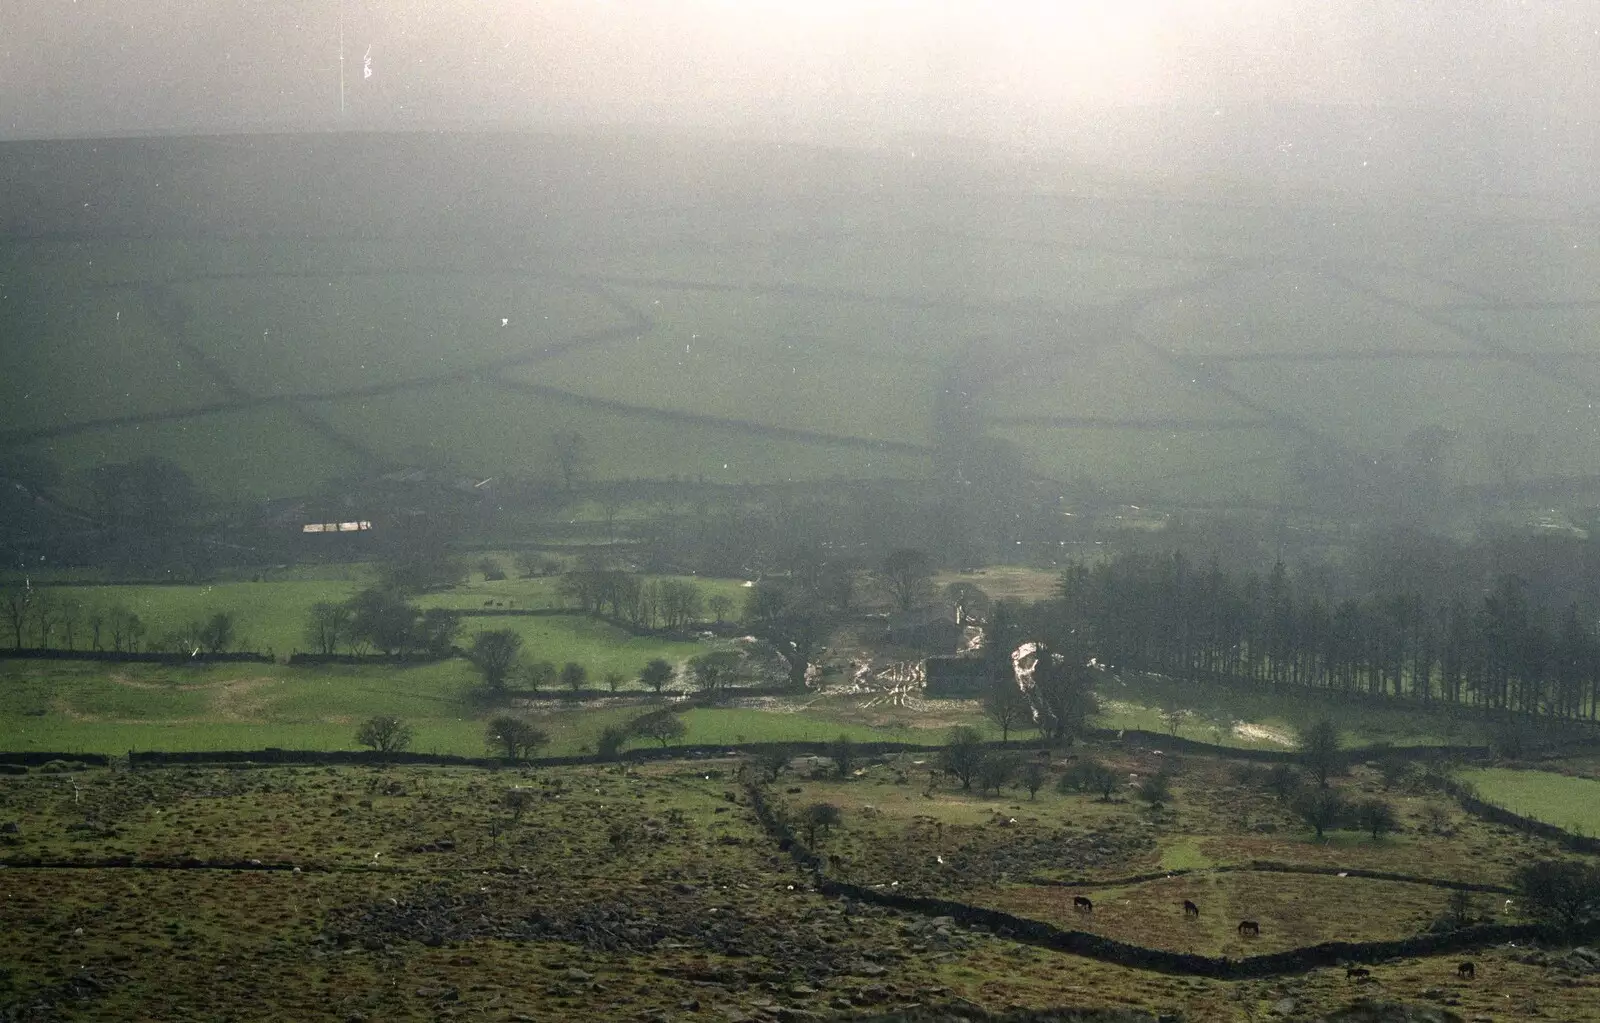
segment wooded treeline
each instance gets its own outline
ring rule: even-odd
[[[1075,564],[1064,573],[1060,595],[1048,613],[1050,629],[1110,665],[1192,679],[1238,680],[1268,687],[1303,687],[1570,719],[1600,717],[1600,637],[1574,604],[1555,610],[1530,601],[1527,584],[1517,575],[1502,575],[1477,599],[1461,596],[1431,601],[1411,592],[1329,600],[1298,585],[1280,561],[1267,574],[1227,571],[1214,560],[1199,567],[1182,554],[1124,555],[1095,565]]]

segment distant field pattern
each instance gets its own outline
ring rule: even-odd
[[[445,464],[466,473],[549,476],[555,431],[584,434],[591,480],[678,479],[725,483],[924,478],[933,471],[939,416],[960,408],[964,425],[1012,441],[1041,478],[1090,481],[1131,499],[1209,503],[1279,501],[1296,452],[1312,440],[1369,459],[1392,453],[1424,426],[1456,431],[1451,477],[1464,484],[1504,478],[1490,435],[1538,434],[1539,450],[1520,475],[1579,478],[1600,472],[1592,404],[1600,394],[1600,241],[1582,224],[1229,192],[1205,203],[1087,172],[1067,181],[1040,173],[1013,191],[917,190],[888,179],[843,187],[822,176],[809,199],[719,198],[672,180],[614,210],[595,210],[561,193],[541,208],[411,218],[378,209],[357,229],[349,211],[329,210],[323,234],[294,233],[288,208],[260,211],[255,233],[175,233],[0,239],[0,333],[18,340],[0,383],[0,446],[47,452],[72,475],[103,461],[166,453],[222,496],[256,498],[304,492],[325,479],[384,465]],[[798,182],[820,169],[784,168]]]

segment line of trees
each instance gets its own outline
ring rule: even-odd
[[[212,654],[241,649],[246,645],[236,613],[224,609],[157,631],[128,606],[85,601],[73,595],[60,595],[51,589],[24,585],[0,589],[0,621],[13,648],[113,651],[125,653],[201,651]]]
[[[1226,572],[1215,560],[1199,569],[1180,553],[1156,556],[1126,555],[1092,566],[1076,564],[1064,574],[1059,597],[1044,614],[1048,632],[1086,642],[1105,663],[1192,679],[1233,679],[1270,687],[1308,687],[1376,697],[1396,697],[1567,719],[1600,717],[1600,636],[1574,605],[1557,614],[1532,602],[1521,577],[1504,575],[1475,601],[1457,596],[1433,603],[1414,593],[1384,594],[1330,601],[1297,585],[1280,562],[1267,574]]]
[[[372,653],[411,655],[446,656],[451,652],[461,627],[459,617],[449,609],[433,608],[425,610],[410,602],[397,590],[385,587],[374,587],[361,591],[345,602],[317,602],[308,613],[302,637],[315,653],[328,654],[344,651],[357,654]]]
[[[725,594],[713,594],[708,598],[700,586],[689,580],[645,577],[625,569],[588,566],[563,573],[558,590],[585,613],[608,616],[636,628],[680,630],[707,620],[708,613],[719,623],[726,620],[734,604]]]

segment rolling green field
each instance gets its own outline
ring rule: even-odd
[[[476,700],[477,676],[464,661],[453,661],[409,667],[329,666],[307,668],[254,664],[187,667],[0,661],[0,749],[120,753],[133,749],[356,749],[356,726],[374,714],[394,714],[415,728],[413,750],[481,756],[485,721],[499,710]],[[951,717],[900,714],[875,724],[846,704],[824,702],[808,708],[799,703],[774,710],[740,707],[692,709],[683,714],[688,730],[681,742],[713,744],[782,741],[828,741],[844,733],[860,741],[941,742]],[[548,756],[590,752],[601,729],[644,713],[651,705],[631,676],[622,699],[575,704],[560,700],[536,701],[521,709],[552,736]],[[608,663],[636,673],[648,657],[664,656],[678,664],[703,648],[688,644],[569,647],[568,652],[589,664],[593,687]],[[956,720],[980,721],[975,705]]]
[[[168,232],[0,239],[0,335],[25,340],[0,384],[0,446],[48,454],[74,477],[99,462],[167,453],[219,496],[245,499],[292,494],[374,467],[421,463],[481,474],[553,475],[550,436],[574,429],[588,440],[591,480],[682,479],[722,483],[925,478],[932,470],[938,404],[960,394],[975,427],[1014,441],[1036,474],[1170,503],[1282,500],[1295,451],[1313,436],[1353,457],[1381,458],[1423,426],[1455,428],[1463,437],[1448,472],[1456,483],[1494,481],[1480,433],[1537,433],[1542,440],[1523,477],[1598,473],[1590,411],[1600,380],[1586,356],[1600,330],[1600,250],[1581,226],[1504,210],[1438,209],[1376,198],[1364,205],[1229,186],[1215,202],[1077,167],[1007,173],[953,163],[938,170],[981,185],[931,193],[899,163],[831,168],[837,154],[761,151],[767,189],[723,193],[678,149],[630,164],[627,142],[607,143],[620,180],[649,165],[634,208],[613,213],[560,199],[522,207],[430,206],[426,188],[395,197],[283,197],[237,189],[301,158],[285,139],[273,161],[239,163],[245,150],[228,141],[176,140],[143,147],[140,158],[176,167],[156,206],[173,215]],[[221,216],[184,195],[227,195]],[[531,138],[506,159],[546,159]],[[557,188],[593,189],[585,170]],[[752,165],[729,152],[722,170]]]
[[[1476,768],[1458,772],[1459,780],[1473,784],[1483,799],[1522,815],[1551,824],[1577,834],[1589,836],[1600,835],[1600,781],[1591,778],[1573,777],[1548,771],[1495,768]]]

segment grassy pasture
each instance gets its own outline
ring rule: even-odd
[[[1015,444],[1033,470],[1050,479],[1071,482],[1093,481],[1120,494],[1149,494],[1154,499],[1180,502],[1187,500],[1225,500],[1242,496],[1256,501],[1275,500],[1280,496],[1295,438],[1271,426],[1218,429],[1166,430],[1130,429],[1113,426],[1048,426],[996,423],[989,432]]]
[[[1582,367],[1595,355],[1600,343],[1600,304],[1590,303],[1577,305],[1555,305],[1540,307],[1462,305],[1443,310],[1442,314],[1470,334],[1507,351],[1543,358],[1572,357],[1570,366]]]
[[[658,323],[638,338],[565,354],[507,372],[509,377],[607,401],[742,420],[778,427],[913,444],[930,443],[932,396],[941,372],[935,340],[909,358],[859,343],[885,316],[867,317],[852,329],[842,324],[805,322],[795,314],[796,302],[663,292],[638,302]]]
[[[1137,728],[1164,733],[1168,728],[1161,716],[1163,709],[1178,709],[1186,712],[1176,728],[1179,736],[1207,742],[1283,749],[1302,730],[1322,719],[1337,721],[1343,746],[1352,747],[1389,743],[1397,746],[1458,745],[1486,745],[1492,727],[1471,713],[1452,715],[1441,709],[1425,710],[1404,705],[1375,706],[1363,700],[1347,700],[1303,690],[1280,694],[1264,690],[1213,687],[1206,693],[1206,706],[1197,706],[1192,688],[1178,680],[1129,672],[1103,678],[1097,689],[1103,704],[1101,727]],[[1235,725],[1247,726],[1243,736]]]
[[[307,492],[322,482],[348,474],[358,466],[358,457],[301,421],[292,410],[278,405],[245,410],[218,412],[169,421],[100,428],[34,442],[28,449],[47,456],[68,471],[69,490],[80,482],[70,471],[87,470],[104,463],[128,461],[150,456],[166,457],[179,464],[209,493],[224,500],[252,500]]]
[[[1441,308],[1481,300],[1477,292],[1457,286],[1432,276],[1423,270],[1394,266],[1369,267],[1348,267],[1343,270],[1344,276],[1354,287],[1369,291],[1382,298],[1454,320],[1454,311]]]
[[[50,428],[88,420],[177,411],[219,402],[226,396],[199,365],[185,364],[185,357],[162,332],[137,292],[49,289],[5,283],[0,276],[0,337],[16,339],[6,347],[6,370],[0,377],[0,431]]]
[[[592,458],[590,476],[596,480],[704,478],[709,482],[771,482],[834,478],[921,478],[930,470],[926,456],[754,434],[735,425],[658,420],[645,415],[594,405],[576,397],[516,392],[488,384],[453,384],[422,391],[316,403],[340,431],[365,438],[382,457],[402,462],[443,463],[471,472],[554,476],[551,437],[559,431],[576,431],[585,437]]]
[[[283,656],[305,645],[302,636],[309,608],[320,601],[342,602],[359,590],[358,584],[334,580],[309,580],[305,581],[229,582],[182,586],[148,585],[84,586],[50,588],[50,595],[60,601],[78,600],[86,609],[124,607],[140,616],[153,638],[165,630],[176,630],[191,621],[202,620],[219,611],[236,614],[240,649],[271,651]],[[82,648],[90,645],[90,633],[80,620],[74,643]],[[108,634],[102,638],[103,645],[110,647]]]
[[[1159,299],[1136,315],[1138,336],[1184,357],[1201,358],[1272,354],[1334,354],[1351,351],[1468,351],[1470,344],[1451,331],[1391,305],[1380,303],[1320,274],[1294,269],[1267,271],[1241,271],[1201,291]]]
[[[238,385],[256,395],[312,394],[440,376],[510,359],[533,356],[578,334],[622,324],[622,314],[590,293],[568,285],[506,273],[479,271],[468,273],[392,273],[379,276],[342,276],[277,279],[268,277],[202,281],[177,290],[192,312],[188,330]]]
[[[1539,820],[1578,834],[1591,836],[1600,835],[1600,779],[1576,777],[1549,771],[1500,768],[1472,768],[1458,772],[1458,778],[1475,786],[1482,798],[1519,814]]]
[[[1600,263],[1600,244],[1586,219],[1540,217],[1523,220],[1508,218],[1483,219],[1462,227],[1454,245],[1438,247],[1429,272],[1483,294],[1489,301],[1548,303],[1600,301],[1600,283],[1593,272]]]
[[[1037,365],[1030,366],[1013,376],[991,382],[984,390],[979,409],[993,421],[1053,415],[1126,420],[1136,423],[1152,420],[1253,420],[1265,423],[1259,413],[1191,378],[1151,352],[1146,346],[1135,342],[1095,344],[1091,341],[1052,353],[1041,353]]]
[[[451,378],[453,383],[379,396],[332,397],[313,406],[349,443],[333,441],[283,407],[64,435],[36,446],[70,471],[155,451],[176,457],[212,494],[241,499],[297,493],[357,468],[363,448],[380,461],[449,465],[467,472],[550,475],[549,435],[574,428],[590,439],[593,480],[680,478],[759,483],[836,478],[922,479],[931,469],[926,455],[749,431],[742,422],[870,441],[928,442],[936,397],[949,376],[991,385],[978,408],[994,434],[1017,442],[1033,471],[1053,479],[1115,481],[1148,499],[1182,502],[1277,499],[1299,439],[1281,424],[1195,433],[1141,429],[1140,419],[1251,420],[1230,389],[1363,453],[1392,449],[1418,425],[1441,424],[1462,431],[1461,478],[1489,479],[1477,437],[1487,429],[1541,433],[1540,473],[1592,473],[1588,367],[1562,367],[1571,386],[1500,361],[1368,359],[1365,351],[1475,352],[1480,334],[1521,353],[1578,352],[1594,332],[1588,308],[1494,308],[1492,302],[1592,303],[1596,245],[1577,225],[1463,213],[1239,192],[1202,204],[1157,181],[1117,182],[1081,169],[1027,189],[956,186],[929,204],[919,169],[798,200],[775,193],[714,202],[699,188],[624,217],[552,206],[538,232],[488,232],[433,212],[407,237],[398,207],[362,214],[384,236],[279,234],[12,241],[0,246],[0,328],[29,338],[0,385],[0,429],[39,429],[70,419],[175,412],[227,398],[218,382],[180,358],[143,307],[142,286],[168,288],[190,308],[190,335],[244,391],[269,396]],[[640,335],[496,373],[484,369],[627,319],[616,298],[655,322]],[[1126,427],[1062,431],[1013,422],[1026,416],[1128,420]],[[1201,359],[1222,377],[1189,377],[1124,338]],[[1237,362],[1271,353],[1339,356],[1335,361]],[[1166,288],[1124,324],[1120,302]],[[264,191],[260,218],[280,225]],[[342,210],[322,230],[350,230]],[[966,379],[999,366],[1004,380]],[[189,181],[190,162],[169,168]]]
[[[1293,362],[1268,361],[1230,364],[1226,374],[1235,385],[1272,409],[1301,418],[1356,450],[1397,451],[1408,434],[1425,426],[1441,426],[1457,431],[1462,441],[1455,455],[1456,471],[1471,481],[1492,479],[1493,470],[1484,448],[1484,436],[1496,430],[1538,434],[1541,463],[1533,471],[1592,473],[1600,467],[1594,456],[1594,424],[1587,410],[1592,398],[1572,382],[1553,379],[1512,363],[1494,359],[1450,360],[1394,360],[1345,362],[1311,367]]]

